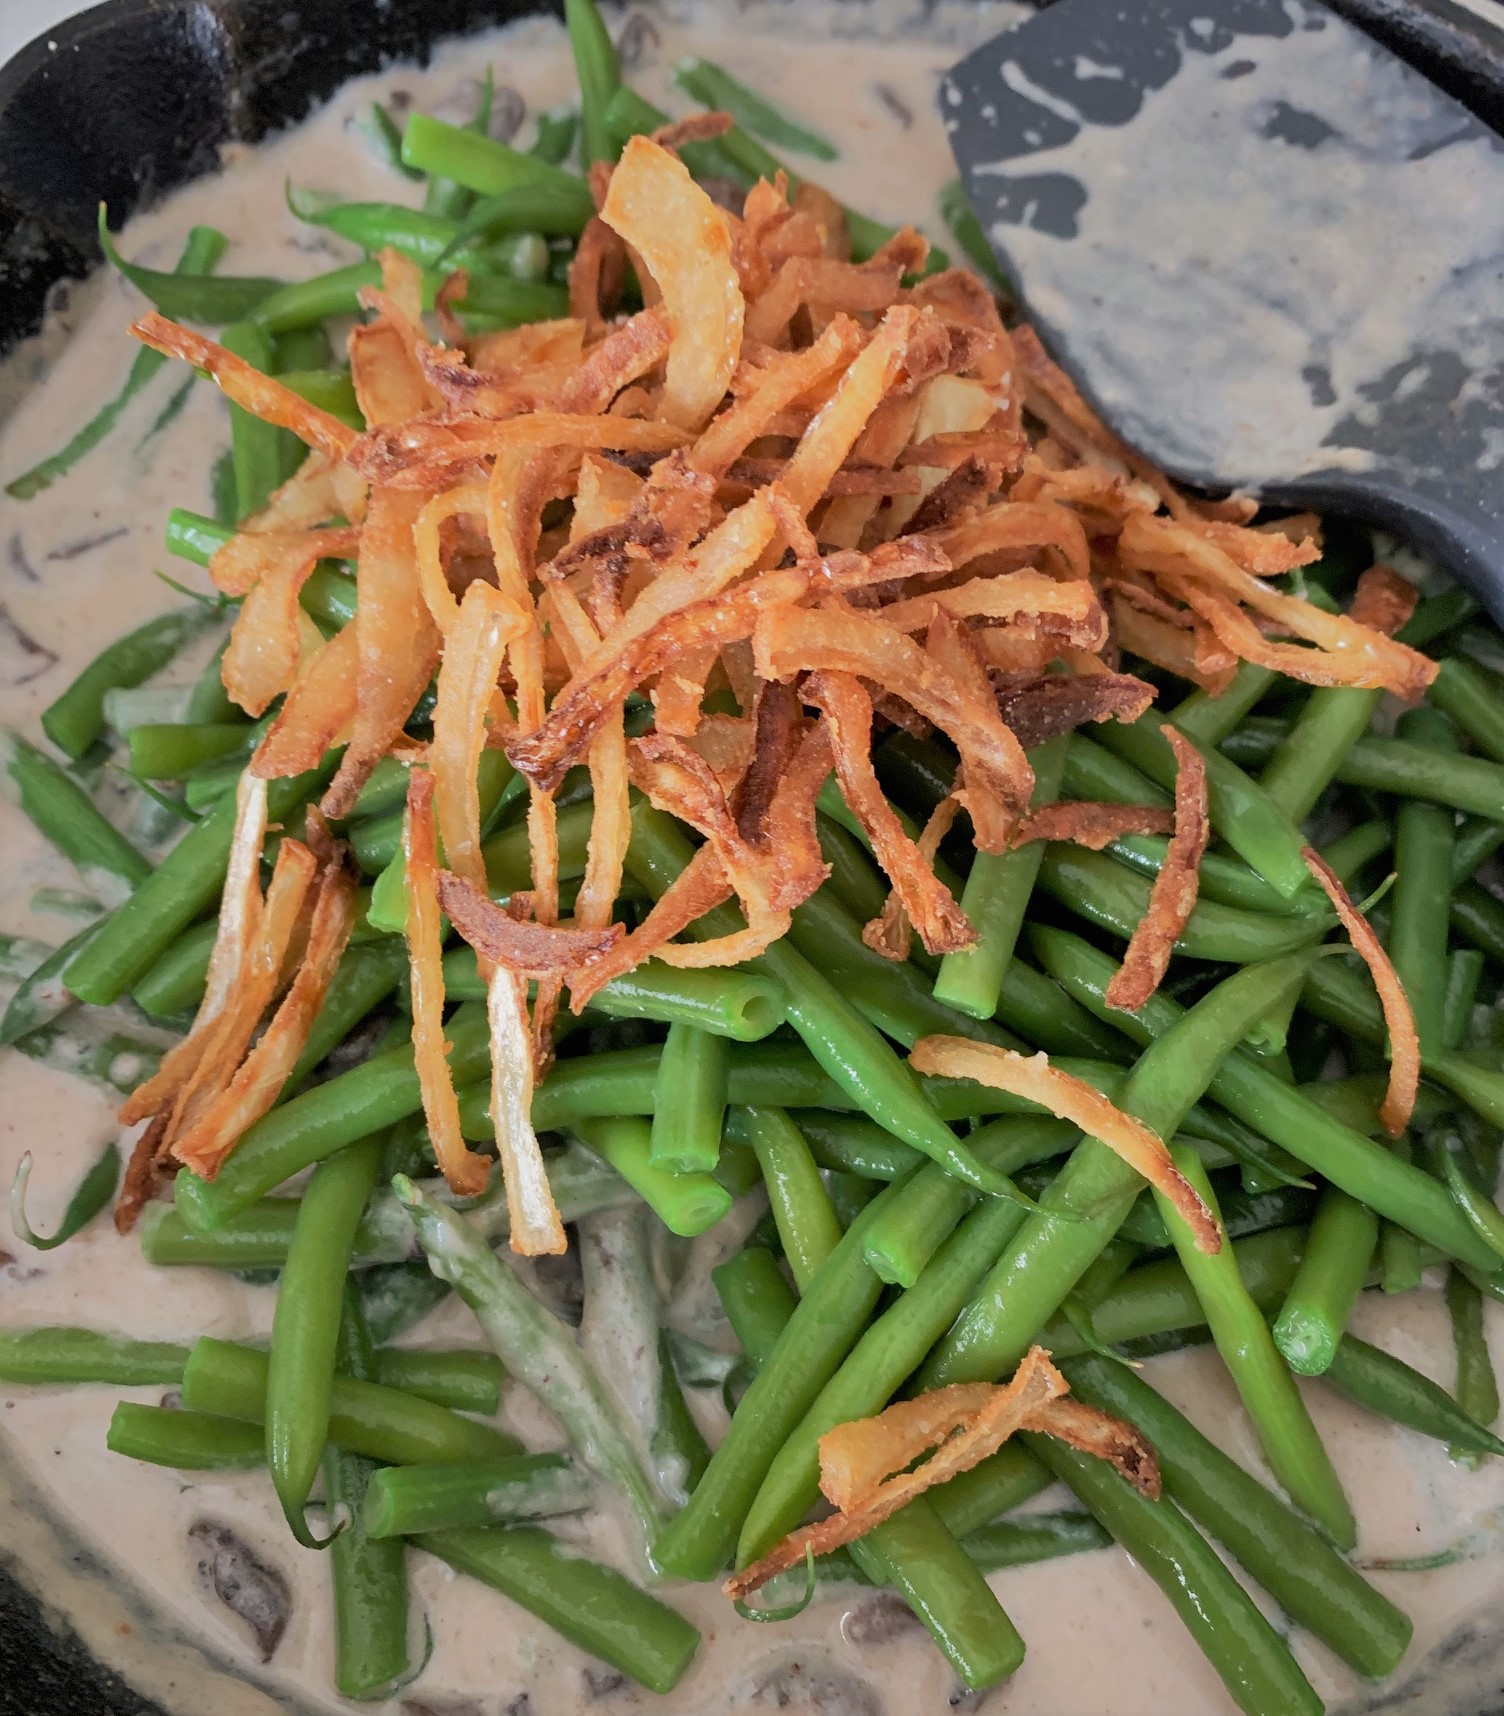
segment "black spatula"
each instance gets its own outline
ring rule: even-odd
[[[940,107],[972,206],[1046,343],[1117,431],[1180,479],[1214,490],[1245,489],[1273,501],[1338,509],[1394,530],[1463,581],[1504,624],[1504,140],[1388,49],[1311,0],[1061,0],[961,61],[941,87]]]

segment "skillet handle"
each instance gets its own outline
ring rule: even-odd
[[[1323,0],[1328,7],[1381,42],[1465,106],[1491,128],[1504,135],[1504,28],[1458,0]]]

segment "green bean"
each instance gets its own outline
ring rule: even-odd
[[[354,1068],[285,1102],[248,1128],[214,1180],[207,1181],[186,1170],[175,1181],[176,1204],[190,1227],[211,1230],[309,1165],[370,1134],[418,1112],[422,1103],[410,1044],[377,1055]],[[483,1009],[466,1004],[446,1022],[450,1069],[457,1086],[470,1083],[488,1072],[487,1032]]]
[[[1498,763],[1504,763],[1504,695],[1495,679],[1467,660],[1452,655],[1442,661],[1428,693],[1429,700],[1454,720],[1488,756]]]
[[[1423,1271],[1420,1243],[1408,1230],[1394,1221],[1387,1220],[1382,1224],[1380,1236],[1380,1283],[1385,1295],[1414,1291],[1422,1284]],[[1397,1158],[1407,1164],[1413,1163],[1414,1153],[1409,1137],[1402,1136],[1391,1141],[1389,1147]]]
[[[1300,854],[1306,843],[1299,828],[1252,779],[1218,750],[1203,748],[1212,829],[1285,898],[1293,898],[1311,887],[1310,875]],[[1175,776],[1174,753],[1159,731],[1162,719],[1152,712],[1131,724],[1108,720],[1095,729],[1103,745],[1135,766],[1162,787],[1172,787]]]
[[[13,1045],[57,1019],[73,1005],[73,997],[64,984],[64,974],[76,956],[95,936],[98,926],[92,922],[80,930],[65,943],[50,953],[20,981],[0,1021],[0,1046]]]
[[[654,1164],[651,1159],[651,1129],[648,1121],[633,1116],[612,1114],[591,1118],[575,1118],[566,1122],[570,1131],[604,1160],[643,1198],[671,1231],[687,1237],[707,1230],[727,1212],[732,1202],[731,1194],[707,1173],[673,1171]]]
[[[1021,1209],[1000,1199],[984,1200],[939,1248],[915,1283],[867,1330],[803,1414],[776,1454],[747,1514],[737,1548],[738,1566],[754,1561],[798,1523],[819,1496],[819,1438],[836,1425],[878,1412],[969,1302],[986,1275],[1027,1218]],[[915,1206],[926,1167],[908,1183],[908,1196],[887,1202],[887,1223],[895,1226],[901,1213]],[[867,1228],[867,1252],[885,1216],[880,1210]]]
[[[35,746],[8,729],[0,728],[0,769],[21,809],[42,834],[75,866],[86,883],[118,901],[152,874],[151,864],[108,822],[73,778]]]
[[[1034,1514],[1015,1520],[1000,1521],[975,1531],[960,1544],[968,1556],[983,1574],[1110,1546],[1112,1538],[1089,1514],[1063,1512]]]
[[[356,1278],[362,1309],[373,1339],[379,1341],[395,1339],[418,1324],[451,1293],[450,1285],[431,1273],[425,1258],[363,1269]]]
[[[1504,1455],[1504,1442],[1474,1419],[1439,1386],[1395,1357],[1349,1334],[1344,1337],[1323,1379],[1341,1394],[1378,1415],[1410,1427],[1420,1433],[1471,1452]]]
[[[1401,740],[1366,734],[1351,746],[1335,774],[1340,783],[1437,803],[1492,820],[1498,820],[1500,803],[1504,801],[1504,766],[1482,758],[1460,754],[1439,759],[1432,751]],[[1266,761],[1285,734],[1285,723],[1254,718],[1237,735],[1236,757],[1251,764]],[[1230,741],[1226,749],[1231,755],[1236,748]]]
[[[277,377],[281,384],[311,404],[328,413],[358,432],[364,430],[366,425],[350,375],[343,369],[311,368],[297,370],[279,371]],[[293,458],[293,468],[302,461]]]
[[[1128,1367],[1089,1355],[1064,1361],[1063,1368],[1075,1395],[1138,1426],[1155,1448],[1165,1492],[1205,1530],[1218,1539],[1294,1620],[1312,1632],[1360,1673],[1376,1680],[1394,1671],[1413,1634],[1411,1620],[1372,1587],[1284,1502],[1261,1484]]]
[[[107,1144],[72,1192],[58,1225],[50,1236],[42,1236],[33,1229],[24,1208],[33,1160],[29,1151],[21,1157],[12,1185],[10,1205],[11,1224],[17,1238],[35,1250],[49,1251],[65,1243],[85,1227],[113,1200],[119,1180],[121,1164],[119,1147],[112,1141]]]
[[[700,1633],[673,1610],[614,1570],[584,1559],[537,1527],[518,1527],[436,1532],[419,1537],[416,1544],[457,1570],[496,1588],[590,1654],[605,1661],[656,1693],[668,1693],[682,1678],[699,1646]]]
[[[259,303],[253,313],[255,322],[268,333],[275,335],[321,323],[332,317],[357,313],[359,309],[358,295],[361,287],[380,285],[380,264],[373,259],[343,266],[305,280],[282,286]]]
[[[925,1385],[995,1377],[1016,1365],[1040,1327],[1057,1310],[1086,1268],[1116,1232],[1142,1189],[1141,1177],[1101,1141],[1089,1137],[1078,1146],[1041,1200],[1041,1210],[1029,1217],[924,1369]],[[1290,982],[1298,982],[1307,962],[1298,958],[1249,967],[1228,979],[1187,1014],[1173,1039],[1163,1039],[1141,1056],[1118,1098],[1119,1106],[1165,1137],[1173,1134],[1215,1075],[1225,1055]]]
[[[1216,746],[1244,720],[1280,677],[1275,671],[1246,660],[1240,662],[1229,685],[1216,695],[1199,689],[1184,697],[1169,714],[1173,724],[1200,746]]]
[[[303,1049],[288,1081],[288,1090],[293,1090],[379,1005],[395,991],[408,970],[404,945],[388,937],[376,941],[348,945],[316,1014]]]
[[[1278,1185],[1249,1192],[1235,1181],[1219,1196],[1223,1226],[1229,1239],[1309,1220],[1316,1206],[1316,1195],[1306,1186]],[[1172,1233],[1153,1198],[1145,1192],[1139,1198],[1119,1230],[1119,1237],[1144,1250],[1166,1249],[1173,1245]],[[1196,1153],[1199,1163],[1206,1166],[1196,1142],[1182,1137],[1179,1141]]]
[[[1259,785],[1292,820],[1300,823],[1308,816],[1354,742],[1367,730],[1382,693],[1348,687],[1318,687],[1310,693],[1299,715],[1259,777]]]
[[[956,1176],[984,1191],[1007,1190],[985,1172],[929,1105],[911,1073],[837,983],[808,958],[816,921],[805,917],[806,931],[797,923],[790,937],[775,943],[749,967],[778,981],[786,994],[786,1018],[833,1081],[849,1091],[863,1111],[903,1140],[945,1164]],[[661,893],[688,862],[692,848],[669,816],[641,805],[634,808],[627,867],[656,894]],[[695,930],[713,934],[724,933],[738,925],[738,913],[721,906],[701,919]],[[821,965],[838,954],[855,958],[852,941],[820,928]],[[880,960],[891,971],[909,970]],[[924,1001],[932,1000],[921,986]]]
[[[1292,1376],[1238,1271],[1234,1254],[1227,1248],[1210,1255],[1199,1249],[1189,1226],[1170,1201],[1156,1189],[1155,1196],[1183,1265],[1202,1304],[1212,1336],[1251,1419],[1268,1463],[1288,1495],[1340,1548],[1351,1549],[1356,1541],[1356,1527],[1351,1508]],[[1174,1163],[1218,1221],[1221,1215],[1211,1184],[1194,1153],[1183,1146],[1171,1146]],[[1314,1248],[1308,1242],[1307,1259]]]
[[[57,950],[49,944],[30,937],[0,934],[0,981],[16,981],[25,979]]]
[[[470,280],[465,297],[456,306],[477,331],[516,327],[531,322],[563,317],[568,311],[568,291],[559,284],[547,281],[510,278],[493,274],[477,274]]]
[[[1478,1235],[1493,1251],[1498,1259],[1504,1259],[1504,1213],[1500,1212],[1493,1198],[1476,1185],[1463,1169],[1455,1152],[1444,1143],[1433,1144],[1433,1154],[1438,1157],[1446,1183],[1458,1205]]]
[[[713,1173],[719,1158],[722,1128],[725,1119],[728,1062],[726,1038],[688,1024],[672,1023],[662,1049],[654,1093],[654,1110],[650,1132],[650,1160],[654,1167],[681,1172]]]
[[[43,712],[40,721],[49,739],[71,760],[78,761],[105,729],[104,699],[110,691],[139,686],[163,669],[214,617],[213,609],[203,603],[168,613],[144,624],[101,651]]]
[[[303,1513],[320,1464],[328,1429],[343,1290],[359,1219],[377,1178],[386,1141],[379,1134],[338,1153],[319,1164],[299,1205],[279,1286],[271,1338],[265,1404],[267,1464],[291,1531],[305,1547],[323,1547],[310,1535]]]
[[[337,1446],[392,1465],[494,1459],[521,1452],[514,1439],[491,1427],[410,1394],[373,1382],[336,1374],[332,1387],[328,1437]],[[269,1357],[265,1351],[200,1336],[180,1373],[185,1407],[263,1425]]]
[[[214,553],[231,538],[233,530],[204,515],[180,508],[170,510],[164,541],[169,552],[202,567],[207,567]]]
[[[842,1231],[854,1220],[856,1216],[876,1194],[878,1188],[874,1182],[861,1176],[832,1171],[825,1176],[825,1185],[831,1206]]]
[[[620,151],[614,146],[606,123],[606,111],[622,80],[615,46],[594,0],[565,0],[564,15],[573,55],[580,92],[580,131],[582,164],[588,169],[596,161],[613,162]]]
[[[1455,889],[1450,898],[1449,917],[1451,925],[1487,957],[1497,964],[1504,964],[1504,907],[1480,886],[1471,882]]]
[[[587,207],[586,220],[593,208],[585,181],[540,158],[416,111],[408,118],[403,137],[403,159],[408,165],[455,181],[484,197],[496,197],[522,184],[549,188],[562,207]]]
[[[876,1582],[892,1583],[923,1623],[965,1686],[975,1690],[997,1684],[1018,1670],[1024,1655],[1024,1643],[976,1564],[936,1516],[930,1495],[922,1495],[851,1546],[858,1565]]]
[[[935,1253],[975,1201],[974,1194],[931,1162],[920,1169],[912,1194],[900,1213],[878,1222],[869,1232],[866,1260],[884,1282],[912,1288]],[[998,1119],[971,1134],[969,1141],[978,1158],[998,1172],[1013,1175],[1019,1169],[1064,1153],[1079,1140],[1080,1131],[1069,1123],[1049,1117],[1021,1116]]]
[[[1257,1065],[1255,1059],[1235,1049],[1215,1072],[1207,1089],[1216,1102],[1380,1215],[1390,1217],[1453,1256],[1489,1271],[1494,1267],[1493,1253],[1480,1242],[1445,1190],[1427,1175],[1407,1166],[1324,1111],[1308,1098]],[[1139,1040],[1160,1039],[1185,1016],[1177,1004],[1161,993],[1136,1015],[1109,1011],[1103,997],[1117,964],[1075,936],[1043,928],[1034,934],[1034,948],[1052,975],[1083,1004],[1116,1021]],[[1315,983],[1327,981],[1321,967],[1336,967],[1336,960],[1316,960],[1307,971],[1305,994],[1309,999]]]
[[[1462,586],[1455,585],[1421,602],[1405,625],[1395,634],[1398,640],[1415,648],[1421,648],[1470,619],[1479,612],[1477,600]]]
[[[476,1230],[450,1209],[436,1203],[403,1176],[397,1176],[393,1187],[412,1213],[420,1241],[431,1262],[447,1278],[470,1307],[504,1364],[561,1422],[585,1463],[625,1496],[650,1539],[662,1517],[655,1488],[601,1384],[578,1349],[572,1335],[494,1255]]]
[[[1240,1709],[1252,1716],[1319,1716],[1324,1707],[1281,1639],[1229,1571],[1170,1498],[1149,1502],[1103,1461],[1070,1448],[1048,1436],[1028,1432],[1024,1443],[1062,1480],[1165,1593]]]
[[[183,1470],[219,1470],[242,1469],[262,1464],[263,1440],[258,1427],[211,1415],[122,1401],[114,1409],[105,1439],[109,1451],[140,1461]]]
[[[1313,1219],[1301,1268],[1274,1326],[1275,1343],[1292,1369],[1304,1375],[1319,1375],[1328,1367],[1368,1274],[1378,1236],[1378,1222],[1372,1212],[1340,1190],[1329,1186],[1324,1190]]]
[[[673,81],[688,95],[707,109],[727,111],[738,125],[773,144],[829,162],[837,159],[839,152],[826,137],[789,117],[714,63],[690,56],[676,64]]]
[[[1078,731],[1070,736],[1063,782],[1065,795],[1078,799],[1122,803],[1169,806],[1172,801],[1171,795],[1134,764]]]
[[[1472,1018],[1483,974],[1485,959],[1483,952],[1477,948],[1453,949],[1448,956],[1442,1002],[1440,1044],[1446,1050],[1455,1050],[1463,1046],[1469,1036]]]
[[[1348,886],[1367,864],[1389,849],[1393,841],[1393,829],[1386,821],[1375,819],[1356,826],[1322,848],[1322,856],[1344,886]]]
[[[537,117],[537,134],[528,152],[553,165],[561,164],[571,153],[579,125],[579,115],[573,107],[556,107],[542,110]]]
[[[515,1456],[494,1461],[383,1468],[373,1473],[366,1492],[363,1517],[367,1536],[376,1539],[415,1535],[423,1532],[508,1523],[582,1511],[591,1503],[591,1485],[581,1472],[557,1454]]]
[[[1397,877],[1392,896],[1388,951],[1410,1002],[1423,1051],[1440,1049],[1442,1033],[1443,985],[1448,937],[1448,906],[1453,858],[1452,813],[1438,806],[1412,800],[1400,803],[1395,816],[1395,866]],[[1397,731],[1403,739],[1438,752],[1456,751],[1457,743],[1450,721],[1432,709],[1420,708],[1402,715]]]
[[[1051,1474],[1018,1443],[1010,1440],[985,1460],[931,1490],[929,1498],[938,1517],[956,1537],[964,1539],[1041,1493],[1054,1481]]]
[[[173,1018],[194,1008],[202,996],[209,958],[218,930],[217,920],[210,919],[188,930],[167,948],[132,988],[132,1000],[154,1019]]]
[[[299,1199],[270,1197],[250,1204],[209,1234],[194,1231],[175,1208],[157,1203],[145,1211],[139,1227],[143,1257],[158,1267],[197,1266],[231,1270],[280,1269],[285,1260],[298,1213]],[[358,1265],[402,1261],[412,1250],[411,1224],[385,1221],[373,1207],[357,1226],[352,1258]]]
[[[1469,881],[1486,860],[1504,847],[1504,821],[1479,817],[1466,819],[1455,831],[1453,882],[1457,884]]]
[[[806,1139],[820,1168],[887,1182],[901,1177],[926,1160],[920,1153],[898,1141],[865,1116],[802,1108],[792,1110],[790,1116]]]
[[[682,1504],[702,1476],[711,1458],[709,1446],[686,1402],[675,1366],[667,1329],[660,1329],[658,1344],[660,1385],[656,1417],[649,1450],[656,1470],[675,1504]]]
[[[1209,900],[1198,900],[1174,946],[1178,953],[1194,958],[1240,965],[1284,956],[1319,942],[1336,922],[1331,913],[1314,911],[1277,917],[1244,911]],[[1089,921],[1126,940],[1147,913],[1152,885],[1106,854],[1072,845],[1052,844],[1047,847],[1038,872],[1041,889]]]
[[[961,183],[958,179],[948,182],[940,191],[937,201],[941,217],[963,251],[974,266],[999,292],[1011,297],[1016,296],[1015,288],[1004,272],[988,241],[979,221],[971,208]]]
[[[97,233],[107,261],[151,301],[157,310],[174,319],[219,324],[236,322],[253,313],[282,283],[276,279],[222,276],[205,271],[189,271],[180,263],[177,271],[166,273],[127,262],[119,254],[108,230],[105,204],[98,205]],[[194,235],[205,234],[199,241],[204,255],[222,250],[225,239],[210,229],[195,228]]]
[[[337,1690],[346,1697],[368,1699],[393,1691],[410,1677],[408,1647],[408,1599],[404,1550],[400,1543],[372,1541],[365,1527],[366,1490],[377,1469],[371,1461],[332,1444],[323,1453],[323,1472],[326,1514],[335,1525],[331,1551],[331,1576],[335,1625],[335,1679]],[[336,1363],[359,1382],[373,1381],[374,1357],[358,1294],[348,1277],[343,1286]]]
[[[652,959],[604,986],[591,1005],[615,1018],[650,1018],[674,1025],[680,1023],[743,1043],[765,1039],[783,1020],[783,1000],[776,983],[735,968],[679,970]]]
[[[977,1019],[989,1019],[996,1013],[1003,983],[1044,852],[1043,842],[1033,841],[1012,851],[998,854],[977,851],[960,903],[978,938],[971,948],[944,956],[933,988],[936,999]],[[1037,747],[1030,758],[1035,778],[1031,809],[1051,803],[1058,797],[1070,738],[1061,736]]]
[[[237,523],[262,508],[284,478],[284,449],[282,432],[233,402],[229,406],[237,501]],[[264,373],[271,373],[272,351],[269,337],[257,321],[235,320],[221,330],[220,343],[228,351]]]
[[[648,135],[671,122],[669,115],[648,102],[629,86],[623,84],[614,94],[606,110],[606,126],[614,149],[618,152],[633,135]],[[751,184],[757,175],[746,171],[721,147],[718,139],[707,142],[688,142],[679,146],[678,152],[692,176],[698,179],[725,177],[739,184]]]
[[[759,1246],[748,1246],[711,1272],[713,1283],[730,1326],[748,1359],[759,1365],[770,1357],[785,1326],[794,1313],[797,1301],[771,1252]]]
[[[849,830],[833,818],[817,812],[816,823],[822,858],[832,868],[826,884],[848,913],[862,924],[880,915],[886,901],[887,891],[884,881],[867,851]]]
[[[804,1291],[840,1241],[842,1232],[807,1144],[785,1111],[777,1108],[743,1107],[731,1111],[731,1134],[750,1144],[755,1150],[785,1255],[799,1290]]]
[[[1302,1002],[1312,1012],[1332,1022],[1360,1041],[1382,1046],[1386,1035],[1382,1012],[1370,982],[1357,971],[1346,968],[1336,960],[1322,960],[1310,971]],[[1504,1073],[1469,1060],[1465,1055],[1439,1049],[1429,1050],[1422,1044],[1421,1066],[1427,1075],[1458,1096],[1491,1124],[1504,1126]]]
[[[171,1343],[139,1341],[76,1327],[41,1327],[0,1331],[0,1380],[22,1383],[110,1383],[122,1386],[157,1384],[175,1385],[180,1381],[189,1350]]]
[[[131,772],[149,780],[181,780],[196,769],[247,749],[248,737],[254,730],[244,724],[144,724],[134,727],[127,737]]]
[[[1446,1299],[1451,1321],[1457,1362],[1456,1381],[1453,1392],[1459,1408],[1479,1424],[1489,1427],[1498,1419],[1500,1404],[1499,1393],[1487,1342],[1483,1318],[1482,1294],[1476,1286],[1454,1268],[1449,1272],[1446,1290]],[[1454,1446],[1452,1456],[1476,1465],[1479,1458],[1471,1449]]]
[[[222,888],[235,822],[235,801],[226,798],[203,816],[122,905],[118,907],[68,965],[66,987],[75,997],[92,1005],[108,1005],[141,978],[168,945],[207,910]],[[268,816],[271,823],[286,821],[322,784],[323,771],[268,783]]]
[[[706,1579],[714,1576],[727,1561],[758,1489],[783,1444],[849,1351],[877,1302],[881,1285],[864,1260],[865,1235],[872,1222],[905,1193],[903,1183],[886,1189],[864,1209],[806,1289],[793,1316],[733,1416],[726,1435],[689,1502],[661,1532],[652,1552],[660,1569],[679,1577]]]
[[[946,1032],[1009,1047],[1020,1046],[1010,1034],[989,1022],[953,1010],[934,997],[930,983],[915,963],[891,961],[863,943],[860,926],[833,896],[822,890],[795,910],[788,940],[806,962],[846,996],[856,1008],[877,1030],[908,1047],[926,1034]]]

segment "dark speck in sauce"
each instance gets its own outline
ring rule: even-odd
[[[813,1716],[884,1716],[884,1706],[876,1691],[866,1683],[826,1663],[809,1663],[795,1658],[769,1673],[758,1684],[749,1702],[757,1709],[794,1710]]]
[[[893,88],[887,83],[879,81],[873,84],[873,90],[884,106],[904,130],[910,129],[914,122],[914,115],[912,111]]]
[[[7,562],[11,570],[19,577],[28,582],[40,583],[40,576],[30,562],[21,533],[17,531],[11,536],[7,545]]]
[[[188,1529],[188,1539],[198,1552],[197,1571],[200,1581],[250,1629],[263,1662],[269,1662],[280,1644],[290,1618],[291,1594],[287,1578],[267,1563],[232,1529],[216,1521],[201,1518]]]
[[[661,45],[661,38],[652,21],[640,13],[633,13],[626,20],[617,43],[618,57],[623,70],[634,69],[647,62]]]
[[[4,606],[0,603],[0,659],[9,654],[14,658],[2,675],[14,686],[22,686],[41,676],[60,660],[56,653],[39,642],[23,629]]]
[[[89,537],[81,538],[49,550],[46,556],[47,561],[67,561],[72,560],[129,534],[129,526],[122,525],[111,530]]]

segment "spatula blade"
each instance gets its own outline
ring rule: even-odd
[[[1311,0],[1062,0],[967,57],[941,86],[940,107],[972,206],[1051,350],[1116,430],[1179,478],[1213,489],[1239,488],[1299,504],[1338,505],[1399,529],[1469,582],[1504,620],[1504,140],[1388,50]]]

